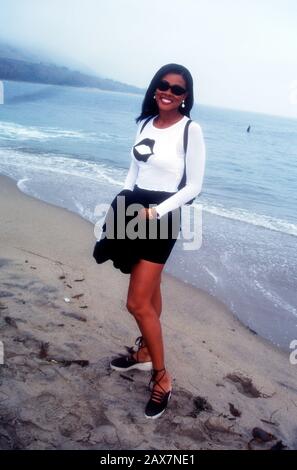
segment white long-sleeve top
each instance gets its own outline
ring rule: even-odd
[[[180,207],[191,199],[197,196],[201,192],[205,168],[205,145],[202,130],[198,122],[192,121],[189,126],[188,141],[186,156],[186,184],[182,189],[178,190],[178,186],[183,175],[185,162],[183,138],[185,124],[189,118],[185,115],[181,120],[167,128],[163,129],[156,128],[153,123],[154,117],[148,122],[141,133],[140,133],[144,120],[140,121],[137,131],[134,145],[131,151],[132,160],[125,180],[123,189],[128,189],[133,190],[135,183],[140,188],[151,190],[171,192],[177,192],[158,205],[154,206],[160,217],[173,210]]]

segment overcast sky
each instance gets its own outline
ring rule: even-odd
[[[196,102],[210,105],[297,117],[297,0],[0,0],[0,40],[46,55],[50,58],[66,65],[82,64],[102,76],[146,88],[159,67],[170,62],[181,63],[190,69],[194,78]]]

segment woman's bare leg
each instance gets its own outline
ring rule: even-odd
[[[160,318],[162,310],[162,305],[161,286],[161,275],[160,273],[160,278],[158,284],[157,282],[156,287],[153,292],[152,299],[152,304],[159,318]]]
[[[161,274],[164,264],[155,263],[142,259],[133,266],[131,274],[127,302],[127,309],[134,317],[138,325],[148,349],[149,357],[152,361],[154,370],[160,370],[165,368],[162,331],[159,316],[152,302],[152,297],[158,285],[160,289]],[[161,383],[165,390],[169,389],[171,385],[170,375],[167,372],[162,379]],[[139,360],[150,360],[145,358],[145,347],[139,351]],[[157,292],[158,305],[160,305]]]
[[[162,311],[162,305],[161,286],[161,273],[159,282],[156,283],[156,286],[153,292],[152,299],[151,301],[154,308],[159,318],[160,318]],[[141,353],[139,353],[143,359],[140,360],[143,360],[150,361],[151,359],[144,339],[143,338],[142,343]]]

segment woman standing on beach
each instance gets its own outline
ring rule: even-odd
[[[113,200],[105,220],[101,239],[96,243],[93,255],[98,263],[102,263],[109,259],[113,260],[113,265],[124,273],[131,274],[126,307],[134,317],[142,335],[135,343],[139,345],[135,352],[132,347],[128,356],[121,356],[111,361],[111,368],[120,371],[127,371],[133,369],[152,370],[152,386],[151,396],[146,406],[145,413],[146,418],[156,418],[162,415],[166,408],[172,391],[172,380],[165,366],[163,340],[160,319],[162,302],[160,286],[162,271],[176,241],[180,228],[181,206],[191,200],[201,192],[205,162],[205,151],[203,135],[199,124],[190,120],[190,114],[193,104],[193,80],[189,71],[183,66],[176,64],[169,64],[162,67],[154,76],[147,90],[142,105],[142,112],[136,120],[139,124],[134,145],[132,149],[132,159],[123,189]],[[145,238],[129,236],[115,238],[106,236],[109,221],[116,232],[119,224],[126,229],[133,218],[127,211],[128,207],[136,203],[141,205],[137,213],[138,227],[145,227]],[[125,215],[120,219],[118,205],[120,195],[124,200]],[[166,228],[166,239],[162,230],[162,223]],[[149,230],[154,226],[157,231]],[[157,235],[151,236],[152,231]]]

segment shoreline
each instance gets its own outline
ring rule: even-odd
[[[262,340],[266,341],[274,347],[286,353],[288,350],[278,345],[271,340],[266,338],[251,328],[234,312],[221,300],[215,296],[203,289],[196,286],[189,281],[180,279],[172,273],[164,271],[162,275],[170,277],[185,285],[190,286],[198,292],[207,296],[215,302],[223,305],[224,307],[234,319],[240,322],[243,327],[254,334],[258,335]],[[74,214],[77,218],[78,217],[86,223],[90,225],[91,228],[95,225],[82,215],[65,207],[62,207],[39,198],[27,194],[19,187],[19,183],[24,180],[17,181],[10,177],[5,175],[0,174],[0,182],[2,177],[12,182],[17,188],[24,196],[28,197],[60,210],[65,211],[70,214]],[[234,221],[242,223],[244,221]],[[96,238],[94,234],[94,244]]]
[[[173,375],[173,398],[164,416],[155,422],[147,422],[142,413],[149,395],[146,389],[150,376],[138,371],[121,375],[109,369],[109,358],[125,351],[124,345],[132,345],[138,333],[135,323],[125,306],[129,277],[113,267],[110,261],[98,266],[92,258],[92,249],[95,242],[92,224],[75,213],[26,195],[18,189],[14,180],[0,175],[0,213],[1,221],[0,244],[0,339],[4,345],[4,365],[0,365],[2,402],[0,402],[1,430],[0,448],[55,449],[246,449],[254,427],[260,427],[274,435],[275,439],[267,443],[253,443],[254,448],[268,448],[280,440],[289,448],[297,448],[294,415],[297,407],[296,366],[290,364],[288,355],[266,340],[250,331],[217,299],[167,273],[163,274],[161,286],[163,299],[162,322],[166,347],[167,366]],[[197,397],[206,399],[212,409],[197,410]],[[231,413],[230,402],[242,414],[236,417]]]

